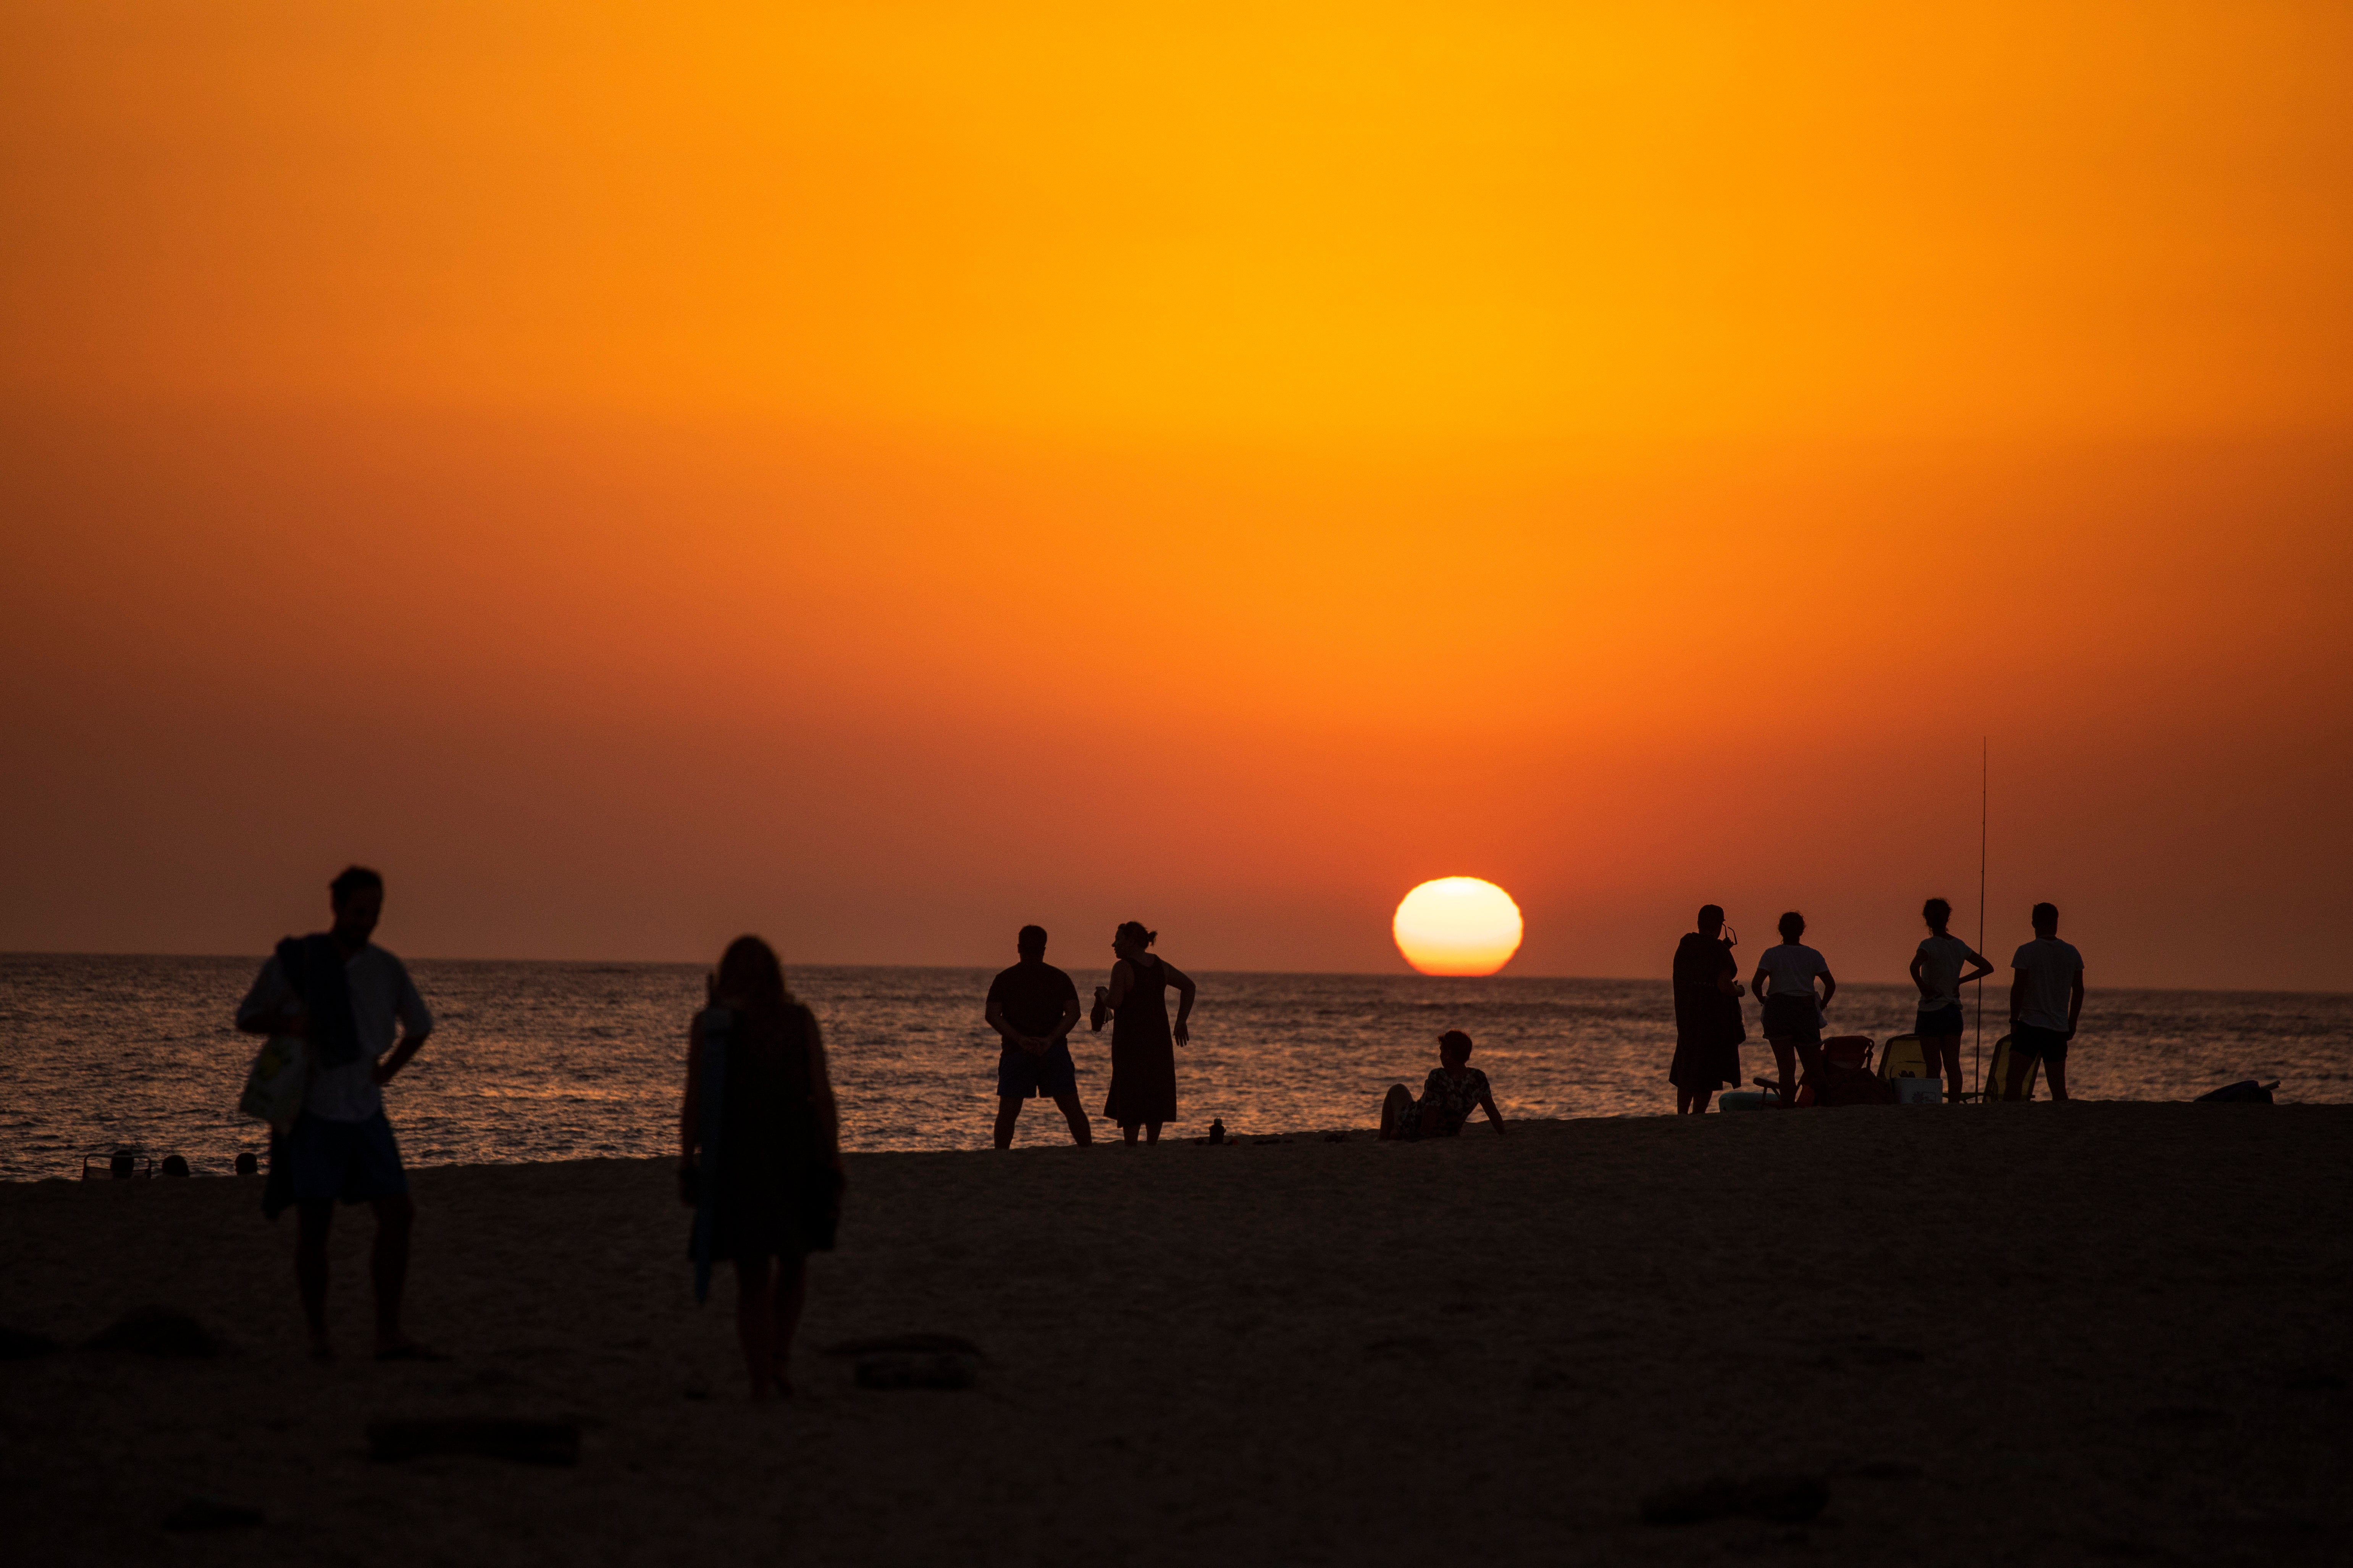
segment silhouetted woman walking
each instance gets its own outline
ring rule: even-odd
[[[730,944],[709,984],[710,1005],[692,1020],[681,1122],[681,1195],[698,1212],[690,1246],[701,1299],[713,1260],[733,1259],[738,1286],[737,1325],[755,1402],[790,1393],[788,1353],[804,1300],[806,1255],[833,1247],[843,1185],[835,1105],[818,1024],[808,1008],[789,995],[776,954],[758,937],[745,936]]]
[[[1134,1144],[1140,1125],[1148,1143],[1157,1143],[1163,1123],[1176,1119],[1176,1100],[1173,1047],[1188,1040],[1187,1021],[1195,1001],[1196,984],[1171,964],[1147,952],[1157,937],[1139,922],[1128,921],[1117,928],[1113,944],[1115,962],[1109,986],[1097,986],[1090,1026],[1100,1031],[1107,1016],[1113,1019],[1112,1047],[1113,1074],[1103,1114],[1121,1127],[1125,1143]],[[1173,1036],[1166,1010],[1165,992],[1171,985],[1180,992]]]

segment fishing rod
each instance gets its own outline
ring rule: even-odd
[[[1980,960],[1985,941],[1988,826],[1989,816],[1989,737],[1981,737],[1981,788],[1979,940],[1977,946]],[[1979,1084],[1978,1098],[1981,1105],[1988,1100],[1982,1068],[1982,1030],[1983,973],[1977,977],[1975,1042],[1973,1048],[1973,1073]]]

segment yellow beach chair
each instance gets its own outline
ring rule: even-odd
[[[2005,1033],[1998,1041],[1987,1064],[1986,1073],[1976,1097],[1981,1102],[2000,1100],[2010,1065],[2012,1037]],[[2038,1058],[2031,1065],[2023,1085],[2022,1100],[2033,1100],[2040,1071],[2040,1062]]]
[[[1879,1075],[1884,1081],[1906,1077],[1926,1078],[1930,1076],[1921,1039],[1915,1035],[1902,1035],[1888,1039],[1882,1048]]]

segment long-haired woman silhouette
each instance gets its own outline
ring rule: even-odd
[[[842,1187],[836,1106],[818,1024],[808,1008],[789,994],[777,956],[762,939],[746,935],[731,943],[709,983],[709,1005],[693,1019],[681,1115],[681,1196],[699,1210],[691,1252],[698,1266],[698,1290],[713,1259],[733,1259],[738,1285],[737,1325],[755,1401],[790,1393],[788,1353],[804,1300],[806,1255],[833,1247]]]

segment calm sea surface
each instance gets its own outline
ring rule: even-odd
[[[1418,1087],[1444,1028],[1468,1030],[1507,1118],[1671,1113],[1672,1007],[1665,982],[1206,973],[1189,1047],[1178,1053],[1180,1134],[1198,1133],[1215,1115],[1238,1132],[1375,1126],[1381,1093],[1393,1081]],[[432,1041],[387,1093],[405,1157],[413,1164],[662,1154],[673,1149],[686,1026],[702,996],[703,969],[691,965],[423,961],[410,965],[438,1021]],[[0,1179],[72,1175],[86,1153],[128,1146],[148,1156],[182,1152],[197,1173],[218,1172],[267,1140],[234,1107],[256,1041],[234,1032],[231,1016],[260,960],[0,954]],[[802,967],[789,978],[823,1023],[849,1147],[866,1150],[987,1148],[994,1110],[995,1037],[980,1019],[989,970]],[[2353,995],[2094,991],[2070,1061],[2071,1089],[2082,1099],[2182,1100],[2238,1078],[2281,1079],[2283,1100],[2353,1100]],[[1909,986],[1841,986],[1832,1030],[1883,1038],[1909,1029],[1915,998]],[[1096,1111],[1108,1083],[1107,1038],[1082,1028],[1073,1038],[1083,1100]],[[1030,1102],[1018,1142],[1067,1138],[1050,1101]],[[1751,1005],[1746,1072],[1771,1072]],[[1083,996],[1104,974],[1072,970]]]

